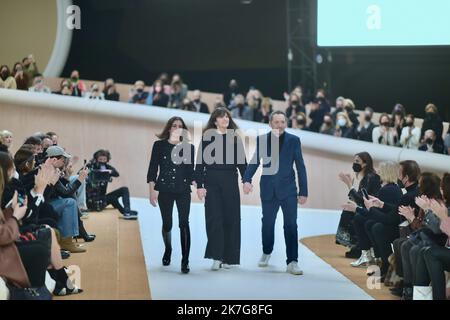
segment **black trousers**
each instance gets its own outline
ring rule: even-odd
[[[27,273],[32,288],[37,288],[41,287],[45,285],[45,279],[46,271],[50,263],[50,253],[46,245],[38,241],[32,241],[28,242],[15,242],[20,255],[23,264]]]
[[[209,170],[207,173],[205,186],[207,191],[205,202],[205,208],[206,228],[208,241],[205,254],[205,258],[223,261],[225,263],[235,265],[240,263],[240,255],[241,233],[240,223],[241,218],[240,205],[240,197],[237,172],[214,170]]]
[[[106,201],[106,205],[110,205],[109,204],[113,205],[113,207],[117,209],[123,214],[130,211],[130,198],[129,189],[126,187],[122,187],[109,193],[105,195]],[[120,199],[121,197],[122,199],[123,207],[118,200]]]
[[[401,247],[402,246],[404,242],[408,240],[407,238],[399,238],[395,240],[394,239],[393,245],[394,249],[394,253],[396,268],[396,274],[402,277],[404,276],[403,273],[402,254]]]
[[[433,300],[446,300],[446,280],[444,271],[450,271],[450,249],[438,246],[423,247],[419,252],[416,267],[416,272],[414,285],[421,286],[429,286],[430,282],[431,282],[433,294]]]
[[[369,232],[366,230],[370,230],[371,226],[376,222],[374,221],[369,219],[365,216],[358,213],[354,214],[353,223],[355,233],[358,239],[358,244],[361,250],[369,250],[372,246],[373,248],[372,242],[369,236]]]
[[[384,266],[386,267],[390,265],[388,259],[392,252],[392,245],[393,241],[399,237],[399,232],[397,226],[385,225],[381,223],[377,222],[373,222],[369,227],[369,236],[371,240],[374,245],[376,256],[381,258]]]
[[[348,247],[352,247],[358,245],[358,240],[354,228],[353,220],[355,215],[355,213],[347,211],[342,211],[341,216],[336,234],[336,243]]]
[[[179,224],[180,229],[183,228],[189,228],[189,218],[191,198],[191,193],[181,193],[159,192],[158,199],[158,203],[160,208],[163,224],[163,231],[170,232],[172,228],[173,221],[172,217],[173,213],[173,208],[175,202],[178,210]]]
[[[412,286],[415,278],[417,262],[420,250],[423,248],[423,245],[415,243],[416,242],[408,238],[401,246],[401,253],[403,273],[404,282],[405,286]]]

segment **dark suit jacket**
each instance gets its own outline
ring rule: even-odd
[[[244,182],[251,182],[252,178],[260,164],[261,159],[263,163],[263,174],[260,181],[260,195],[262,200],[271,200],[275,198],[283,200],[291,196],[308,196],[307,177],[306,170],[302,155],[300,139],[296,136],[286,132],[283,145],[279,153],[272,156],[271,136],[271,132],[257,138],[257,148],[251,162],[248,166],[244,176]],[[298,192],[293,168],[294,162],[297,170],[298,180],[300,191]],[[275,169],[278,162],[278,170],[271,172],[270,166],[274,164]]]

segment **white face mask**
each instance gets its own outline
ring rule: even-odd
[[[342,127],[346,126],[347,123],[346,119],[342,118],[338,120],[338,124],[341,128]]]

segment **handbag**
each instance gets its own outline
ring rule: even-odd
[[[432,289],[432,287],[430,286],[414,286],[413,295],[413,300],[433,300]]]
[[[37,288],[19,288],[12,286],[8,286],[9,291],[10,295],[10,300],[52,300],[52,295],[49,291],[45,285],[44,286]]]

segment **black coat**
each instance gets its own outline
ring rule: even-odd
[[[372,142],[372,132],[373,130],[376,126],[371,121],[368,127],[369,128],[362,127],[360,131],[356,131],[357,133],[357,139],[363,141]]]
[[[358,190],[351,189],[348,195],[350,199],[354,201],[357,205],[361,207],[365,207],[363,197],[363,195],[361,191],[363,188],[367,190],[368,194],[373,196],[377,195],[381,187],[380,176],[375,173],[367,173],[360,182]]]
[[[426,116],[424,119],[422,126],[421,135],[421,139],[423,139],[425,132],[430,129],[434,131],[437,137],[436,141],[441,144],[443,144],[442,136],[443,134],[443,122],[439,115],[434,115],[436,116]]]

